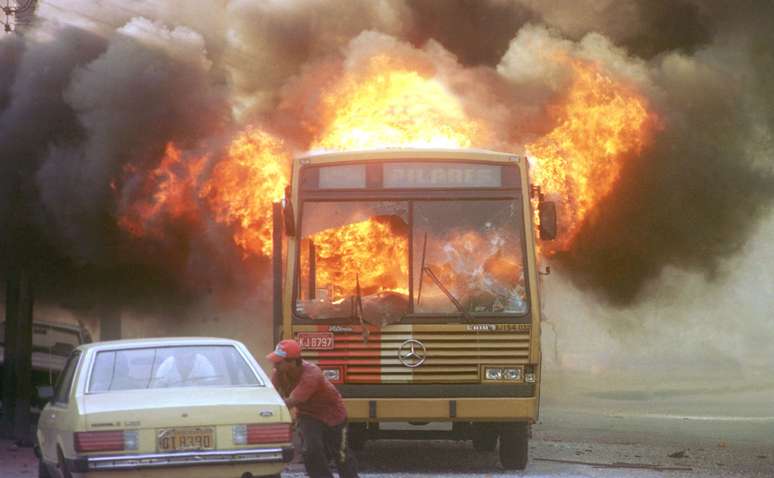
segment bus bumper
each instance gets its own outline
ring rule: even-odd
[[[345,398],[349,422],[412,421],[519,421],[527,421],[533,423],[538,419],[538,402],[536,397],[524,398],[451,398],[447,399],[437,398]]]

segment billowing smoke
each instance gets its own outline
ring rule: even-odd
[[[0,238],[2,271],[15,261],[31,262],[40,272],[39,297],[75,308],[102,302],[137,308],[184,303],[214,290],[254,294],[266,283],[266,257],[248,257],[230,240],[232,223],[217,222],[202,212],[214,193],[203,184],[227,153],[228,145],[250,126],[258,126],[279,138],[289,154],[310,148],[321,133],[325,102],[323,96],[341,75],[367,69],[371,57],[392,57],[441,80],[458,98],[466,113],[490,132],[480,147],[509,150],[536,140],[554,127],[552,109],[564,96],[572,77],[568,66],[552,60],[558,55],[593,62],[608,74],[640,91],[657,119],[646,147],[627,157],[615,187],[584,221],[572,246],[551,259],[574,284],[620,306],[646,299],[666,267],[715,278],[724,275],[724,262],[742,250],[771,207],[774,186],[771,163],[774,128],[774,55],[769,47],[774,37],[766,20],[774,14],[771,3],[685,0],[548,2],[527,0],[323,2],[315,0],[273,2],[152,0],[91,2],[70,0],[40,3],[35,25],[22,34],[0,37],[0,151]],[[139,236],[120,224],[127,207],[160,194],[144,182],[168,155],[172,143],[183,162],[169,167],[165,174],[192,180],[183,190],[192,205],[188,211],[161,214],[154,225],[156,233]],[[194,172],[180,164],[200,162]]]

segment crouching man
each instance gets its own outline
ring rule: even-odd
[[[326,378],[319,367],[312,363],[302,360],[300,346],[295,340],[281,340],[267,358],[274,363],[272,382],[283,398],[289,409],[295,408],[297,413],[297,422],[303,442],[302,453],[307,473],[312,478],[328,478],[333,476],[329,467],[329,455],[334,458],[341,478],[358,478],[356,462],[347,444],[347,419],[346,410],[340,394],[333,384]]]

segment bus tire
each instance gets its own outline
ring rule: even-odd
[[[348,426],[348,446],[353,451],[360,451],[364,449],[367,439],[367,431],[365,423],[350,423]]]
[[[528,460],[529,424],[526,422],[514,422],[503,424],[500,431],[500,441],[499,452],[500,462],[503,468],[507,470],[522,470],[526,468]]]
[[[497,427],[491,423],[474,423],[473,426],[472,437],[472,441],[474,449],[479,452],[491,452],[496,449],[498,436]]]

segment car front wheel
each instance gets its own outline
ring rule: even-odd
[[[503,424],[500,433],[500,442],[499,453],[501,465],[508,470],[515,469],[522,470],[526,468],[528,458],[529,424],[526,422],[515,422]]]

